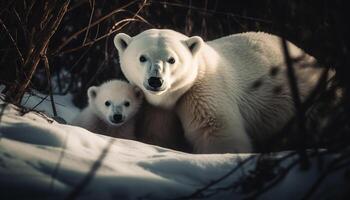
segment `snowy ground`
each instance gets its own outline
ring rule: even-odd
[[[35,96],[33,95],[27,94],[23,97],[22,104],[23,106],[31,109],[34,108],[35,110],[43,112],[49,116],[53,117],[53,113],[51,105],[50,97],[48,95],[44,95],[37,92],[35,92]],[[71,122],[78,113],[79,109],[74,106],[72,102],[72,94],[68,94],[63,96],[61,95],[54,95],[55,106],[57,111],[58,116],[62,117],[65,121],[70,122]]]
[[[337,155],[327,155],[323,161],[323,168],[319,168],[316,158],[312,159],[310,169],[302,170],[297,163],[298,156],[290,152],[283,152],[270,155],[265,162],[259,162],[260,155],[236,154],[228,154],[200,155],[188,154],[128,140],[116,139],[95,134],[78,127],[60,124],[42,115],[33,112],[21,115],[14,106],[0,102],[0,165],[0,199],[76,199],[136,199],[198,199],[202,198],[221,199],[239,199],[259,196],[260,199],[300,199],[305,196],[312,186],[323,174],[329,163],[337,159]],[[344,169],[334,171],[323,179],[317,190],[311,194],[312,199],[324,199],[345,194],[345,186]],[[59,115],[70,121],[78,110],[72,107],[69,99],[56,97],[56,102],[62,105],[58,107]],[[46,111],[50,115],[49,102],[45,102],[35,109]],[[34,106],[37,99],[27,101],[26,106]],[[260,168],[266,172],[259,179],[259,173]]]

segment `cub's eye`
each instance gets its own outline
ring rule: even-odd
[[[130,105],[130,102],[127,101],[123,104],[127,107],[131,106]]]
[[[147,61],[146,57],[143,55],[141,55],[139,59],[140,63],[141,61],[142,63]]]
[[[167,62],[171,64],[174,64],[175,63],[175,59],[172,57],[170,57]]]
[[[112,104],[108,101],[105,101],[105,106],[107,106],[107,107],[111,105]]]

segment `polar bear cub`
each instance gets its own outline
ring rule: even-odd
[[[118,80],[113,80],[106,82],[99,86],[93,86],[88,89],[88,106],[73,120],[72,124],[88,129],[90,131],[110,136],[128,139],[135,139],[135,135],[134,131],[135,127],[135,116],[139,110],[143,100],[143,93],[136,87],[131,85],[126,82]]]

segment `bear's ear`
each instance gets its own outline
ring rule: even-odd
[[[204,42],[201,37],[197,36],[192,36],[194,37],[191,37],[187,40],[185,42],[187,46],[193,55],[194,56],[198,53],[204,43]]]
[[[136,98],[141,99],[145,96],[144,95],[142,91],[139,87],[135,86],[134,85],[134,90]]]
[[[98,87],[94,86],[93,86],[89,87],[89,88],[87,92],[89,100],[90,99],[95,99],[97,95],[97,93]]]
[[[124,51],[127,47],[131,41],[132,38],[128,35],[124,33],[121,33],[117,34],[114,38],[114,44],[118,51],[120,53],[124,52]]]

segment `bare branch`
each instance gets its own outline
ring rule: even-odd
[[[81,46],[79,46],[74,48],[68,49],[64,51],[60,52],[60,54],[64,54],[69,53],[80,50],[81,49],[92,45],[99,41],[108,37],[114,33],[117,32],[130,23],[130,22],[135,21],[141,21],[137,19],[123,19],[125,20],[120,20],[118,23],[118,25],[122,23],[125,23],[118,28],[99,37],[94,40],[88,42]]]
[[[138,14],[143,8],[146,4],[147,0],[144,0],[144,2],[141,7],[140,7],[136,13],[132,13],[133,15],[133,16],[134,17],[121,20],[114,24],[112,28],[111,28],[109,32],[81,46],[73,48],[60,52],[60,54],[64,54],[74,52],[86,47],[91,46],[97,42],[103,39],[108,37],[116,32],[117,32],[127,25],[131,22],[134,21],[143,22],[147,24],[152,26],[150,23]],[[124,11],[130,13],[130,11]],[[121,25],[120,26],[120,27],[117,26]]]
[[[57,49],[53,51],[52,55],[58,54],[67,44],[89,28],[91,28],[97,25],[103,21],[116,14],[120,12],[124,12],[125,11],[124,9],[137,2],[138,2],[138,0],[134,0],[119,8],[114,10],[111,12],[102,17],[94,22],[90,25],[74,33],[65,40]]]
[[[230,176],[234,174],[237,170],[241,169],[244,165],[245,164],[257,156],[255,155],[253,155],[249,157],[240,162],[238,162],[238,164],[227,173],[217,179],[213,181],[201,188],[197,190],[193,193],[187,196],[175,198],[176,199],[191,199],[200,198],[203,196],[203,192],[207,191],[207,190],[213,186],[218,184],[229,177]]]
[[[57,114],[57,111],[55,105],[52,89],[51,77],[50,72],[49,63],[48,59],[46,55],[47,48],[46,48],[43,55],[42,56],[42,60],[43,60],[46,72],[46,74],[48,81],[49,92],[51,103],[53,114],[56,118]]]
[[[25,91],[28,87],[30,83],[31,79],[35,72],[38,64],[41,59],[40,58],[48,44],[51,38],[56,31],[61,21],[67,10],[70,0],[66,0],[57,5],[53,5],[54,9],[52,11],[52,16],[43,30],[38,33],[36,38],[39,38],[39,40],[35,41],[35,45],[30,46],[27,58],[25,60],[23,66],[24,74],[25,78],[20,81],[19,85],[13,86],[8,92],[7,96],[8,100],[12,101],[16,103],[19,103]]]
[[[337,166],[338,163],[344,160],[349,159],[349,153],[347,153],[333,160],[328,166],[326,170],[324,170],[311,187],[306,193],[302,200],[306,200],[311,198],[314,193],[319,187],[324,180],[326,178],[332,173],[335,171],[342,169],[345,167],[348,167],[350,163],[348,162],[345,163],[345,165]]]
[[[305,119],[304,111],[301,103],[299,91],[297,87],[298,85],[293,66],[293,64],[289,51],[287,44],[287,42],[285,38],[281,38],[281,40],[285,62],[287,66],[287,73],[290,87],[295,106],[297,117],[299,128],[299,132],[298,130],[299,135],[298,139],[300,140],[300,143],[298,151],[301,158],[301,164],[305,166],[306,168],[309,164],[308,159],[305,150],[305,138],[306,134]]]
[[[95,5],[95,0],[92,0],[91,5],[92,8],[89,20],[89,22],[86,32],[84,39],[82,44],[84,45],[87,39],[89,32],[92,21],[93,15],[94,15]]]
[[[176,3],[167,1],[166,2],[160,1],[150,1],[149,3],[166,5],[169,6],[179,7],[191,9],[206,14],[219,14],[228,16],[233,17],[249,20],[261,22],[266,23],[272,23],[272,21],[264,19],[257,18],[253,17],[245,16],[234,14],[230,12],[225,12],[214,10],[207,9],[194,6],[190,5],[185,5],[180,3]]]

